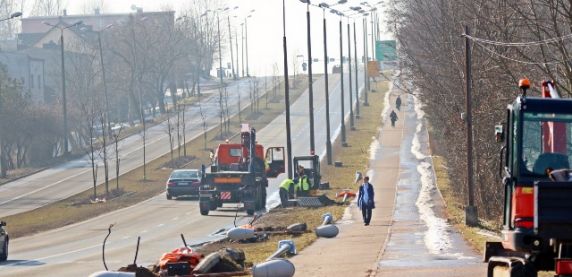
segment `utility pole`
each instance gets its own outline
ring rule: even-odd
[[[347,38],[348,50],[348,62],[349,84],[349,95],[350,123],[350,128],[351,130],[355,130],[354,119],[353,106],[352,85],[352,73],[351,52],[351,33],[350,28],[349,19],[348,17],[347,30],[347,34],[348,40]]]
[[[239,55],[238,38],[238,33],[235,26],[234,31],[235,29],[235,38],[236,56],[236,75],[234,76],[240,76],[239,71]]]
[[[310,0],[307,3],[307,10],[306,14],[307,24],[307,37],[308,59],[308,75],[309,103],[310,137],[310,155],[314,155],[315,153],[314,125],[313,100],[312,65],[311,39],[310,14]]]
[[[292,158],[291,133],[290,114],[289,86],[288,64],[287,49],[286,26],[286,21],[285,0],[283,0],[283,41],[284,71],[285,93],[285,105],[286,127],[286,149],[287,155],[286,155],[288,174],[288,178],[293,179]]]
[[[473,171],[473,161],[472,156],[473,148],[472,125],[472,91],[471,52],[471,46],[469,37],[469,27],[465,26],[466,73],[466,119],[467,161],[467,175],[468,197],[468,204],[465,211],[465,224],[471,226],[476,226],[478,223],[478,215],[476,206],[474,206],[474,194]]]
[[[327,165],[331,165],[333,161],[330,129],[331,128],[329,115],[330,111],[329,106],[329,94],[328,65],[327,40],[327,27],[325,13],[325,7],[322,7],[323,11],[323,34],[324,56],[324,65],[325,89],[326,111],[326,143]]]
[[[341,79],[340,77],[341,85],[341,142],[343,147],[347,146],[346,137],[345,121],[344,98],[344,85],[343,62],[343,37],[342,18],[340,14],[339,26],[340,46],[340,71]]]
[[[359,62],[357,54],[357,46],[356,31],[356,27],[355,20],[354,20],[353,24],[354,34],[353,32],[354,44],[354,50],[355,70],[355,87],[356,107],[356,119],[360,119],[360,113],[359,92],[359,81],[358,70]]]
[[[106,119],[108,135],[111,140],[112,134],[111,135],[110,114],[108,94],[108,90],[106,80],[106,74],[104,64],[103,51],[101,39],[101,33],[103,30],[98,32],[98,40],[100,55],[100,61],[102,69],[102,78],[104,89],[104,94],[106,109]]]

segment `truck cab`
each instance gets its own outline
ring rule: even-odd
[[[499,174],[504,192],[504,203],[502,237],[502,242],[487,242],[484,260],[489,263],[488,276],[535,276],[538,270],[553,270],[561,264],[559,258],[572,257],[572,182],[556,182],[550,175],[554,170],[569,169],[572,161],[572,99],[549,98],[547,91],[552,84],[544,82],[543,87],[544,98],[526,96],[526,92],[517,97],[515,101],[507,106],[505,124],[495,126],[496,140],[504,142],[500,152],[501,158]],[[508,269],[508,275],[493,274],[497,268]],[[561,272],[563,276],[570,276],[572,269],[568,272]],[[572,266],[572,260],[565,265]]]

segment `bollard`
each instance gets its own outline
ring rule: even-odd
[[[227,233],[227,237],[232,240],[236,241],[254,238],[256,235],[255,231],[252,229],[238,228],[237,227],[230,229]]]
[[[294,276],[295,272],[295,267],[289,260],[283,259],[273,259],[253,266],[252,271],[252,277],[290,277]]]
[[[331,225],[324,225],[320,226],[315,229],[315,232],[318,237],[331,238],[335,237],[338,235],[339,231],[338,227],[335,225],[329,224]]]
[[[322,225],[327,225],[332,224],[333,219],[333,215],[332,217],[331,213],[326,213],[322,215]]]
[[[280,240],[278,244],[278,248],[276,252],[275,252],[267,258],[267,261],[277,258],[287,253],[293,255],[297,254],[297,251],[294,242],[291,240]]]
[[[91,277],[134,277],[136,273],[132,272],[124,272],[106,271],[101,271],[92,274],[88,276]]]

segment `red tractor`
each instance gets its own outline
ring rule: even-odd
[[[210,210],[214,210],[226,203],[242,203],[248,215],[253,215],[256,210],[264,209],[266,204],[266,189],[268,185],[268,178],[274,178],[285,171],[285,160],[284,147],[269,147],[264,155],[264,147],[256,142],[256,130],[250,128],[248,124],[242,124],[241,135],[241,143],[225,143],[218,146],[213,158],[213,162],[208,173],[203,170],[204,175],[199,190],[199,197],[200,213],[207,216]]]
[[[572,154],[572,99],[561,99],[556,91],[552,82],[546,81],[542,83],[542,98],[526,96],[526,90],[530,87],[527,78],[518,83],[523,92],[506,110],[506,133],[503,125],[496,125],[495,130],[497,141],[505,141],[500,153],[501,157],[500,175],[504,192],[504,217],[501,242],[486,242],[484,259],[488,264],[488,277],[507,276],[537,276],[538,271],[555,271],[557,276],[572,276],[572,177],[569,170]],[[565,172],[564,178],[554,179],[554,172]]]

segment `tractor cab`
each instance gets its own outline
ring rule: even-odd
[[[571,266],[564,276],[572,273],[572,212],[572,181],[556,182],[551,173],[570,169],[572,162],[572,99],[561,99],[554,88],[552,82],[542,82],[542,97],[529,97],[525,95],[529,84],[521,82],[520,86],[523,91],[512,104],[508,105],[506,112],[506,123],[495,126],[495,135],[497,142],[504,142],[500,151],[501,159],[499,171],[504,191],[504,201],[502,242],[487,242],[485,250],[485,261],[489,263],[489,276],[506,276],[493,274],[499,269],[509,269],[509,276],[522,276],[513,272],[513,265],[527,272],[535,272],[539,270],[554,270],[555,266]],[[559,262],[558,257],[569,257],[566,261]]]
[[[308,178],[311,184],[311,189],[316,189],[319,187],[321,178],[320,171],[320,160],[318,155],[312,155],[310,156],[297,156],[293,158],[293,167],[297,173],[299,169],[303,168],[305,174]],[[295,175],[298,176],[298,174]]]

